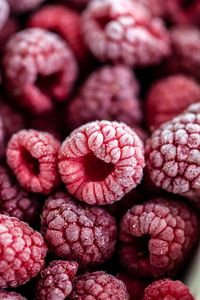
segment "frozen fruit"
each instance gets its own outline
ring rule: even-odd
[[[4,290],[0,290],[0,299],[3,300],[25,300],[27,299],[23,297],[19,294],[14,292],[10,292],[9,290],[9,292]]]
[[[77,76],[77,64],[72,52],[65,42],[57,35],[43,29],[37,28],[32,28],[30,29],[26,29],[13,35],[5,46],[3,60],[4,82],[7,87],[8,92],[12,95],[14,99],[24,107],[28,108],[31,112],[40,113],[48,111],[53,108],[53,99],[60,101],[65,101],[68,96],[70,91]]]
[[[3,215],[0,215],[0,288],[15,287],[24,284],[29,281],[39,273],[42,268],[44,264],[44,260],[46,255],[47,248],[42,237],[40,233],[34,230],[25,223],[16,218]]]
[[[199,149],[200,143],[200,104],[198,103],[192,105],[183,113],[166,123],[165,123],[152,133],[151,137],[147,140],[146,147],[146,160],[148,173],[152,181],[155,185],[172,193],[181,195],[191,199],[193,201],[200,207],[200,153]]]
[[[57,193],[48,199],[45,204],[42,215],[42,231],[44,235],[44,238],[48,245],[50,250],[60,257],[77,261],[82,266],[99,264],[109,259],[112,255],[114,251],[116,240],[116,224],[114,218],[104,209],[95,207],[91,207],[77,203],[71,196],[65,193]]]
[[[13,135],[10,140],[8,144],[7,151],[7,161],[12,170],[17,178],[21,186],[29,191],[36,193],[40,193],[47,194],[51,192],[59,183],[58,167],[58,153],[60,146],[60,144],[51,134],[29,129],[31,130],[21,130]]]
[[[120,239],[122,243],[120,253],[120,258],[122,265],[132,273],[141,275],[147,277],[161,277],[175,274],[177,270],[186,260],[196,242],[197,242],[199,234],[199,226],[198,215],[188,206],[182,202],[175,201],[172,199],[155,198],[143,204],[134,206],[123,216],[120,226]]]
[[[154,282],[147,287],[144,292],[143,300],[161,300],[165,299],[182,300],[195,300],[195,299],[191,294],[187,286],[185,286],[182,282],[178,280],[174,281],[170,279],[162,279],[164,280],[159,280]]]
[[[152,131],[160,125],[168,121],[182,112],[191,104],[196,102],[200,102],[200,86],[193,79],[183,75],[175,75],[159,80],[153,84],[147,94],[146,105],[146,111],[147,123],[151,131]]]
[[[67,189],[70,193],[76,196],[76,198],[89,204],[93,204],[104,205],[113,203],[121,198],[128,192],[137,186],[140,182],[142,178],[144,165],[143,146],[139,137],[128,126],[123,123],[104,121],[97,121],[86,124],[72,132],[70,136],[63,142],[59,154],[59,171]]]
[[[0,5],[0,29],[1,31],[3,27],[7,20],[9,16],[9,6],[7,0],[1,0]]]
[[[12,35],[18,30],[19,26],[19,25],[16,19],[12,17],[7,20],[0,31],[0,50],[2,50],[2,49],[11,36]]]
[[[31,27],[37,27],[52,31],[59,35],[68,43],[78,60],[82,62],[86,57],[87,53],[86,48],[84,44],[81,32],[81,18],[80,14],[73,10],[69,8],[65,7],[61,5],[48,5],[35,12],[30,18],[28,24]]]
[[[140,122],[142,117],[141,111],[137,97],[139,88],[138,83],[132,72],[132,70],[124,66],[106,66],[91,74],[82,87],[78,95],[71,103],[68,108],[68,117],[67,119],[71,128],[75,128],[88,122],[98,120],[122,121],[131,127]]]
[[[11,8],[12,12],[17,13],[22,13],[31,10],[35,8],[45,0],[42,0],[11,0],[7,0]]]
[[[96,1],[91,1],[83,14],[83,35],[86,43],[93,54],[102,61],[122,62],[123,63],[134,66],[145,66],[157,63],[170,52],[169,39],[167,31],[161,19],[153,17],[147,9],[142,5],[136,2],[129,0],[108,0],[102,1],[98,0]]]
[[[71,300],[82,300],[86,299],[91,300],[104,300],[102,299],[111,300],[129,300],[129,296],[125,286],[123,282],[115,277],[102,271],[97,272],[89,273],[79,276],[75,279],[74,286],[73,290],[69,298]]]
[[[37,283],[36,295],[36,299],[41,300],[59,300],[65,300],[67,296],[71,293],[72,289],[72,283],[76,274],[78,268],[78,264],[72,261],[64,261],[59,260],[55,261],[52,261],[47,268],[43,269],[40,274],[40,278],[38,284]]]

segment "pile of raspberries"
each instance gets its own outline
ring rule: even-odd
[[[200,296],[187,286],[186,275],[200,238],[200,0],[51,0],[0,0],[0,300],[194,300]]]

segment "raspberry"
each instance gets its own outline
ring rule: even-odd
[[[23,13],[27,11],[35,9],[37,6],[43,2],[45,1],[43,0],[12,0],[7,0],[10,6],[12,11],[16,13]]]
[[[60,257],[77,261],[82,266],[99,264],[109,259],[114,251],[116,240],[116,224],[114,219],[105,209],[83,205],[75,202],[70,195],[63,193],[57,193],[46,201],[42,215],[42,231],[50,250]]]
[[[161,300],[165,299],[182,300],[195,300],[195,299],[191,294],[187,286],[185,286],[182,282],[178,280],[174,281],[170,279],[162,279],[164,280],[159,280],[154,282],[147,287],[144,292],[144,295],[143,300]]]
[[[12,35],[16,32],[17,32],[19,25],[16,19],[13,18],[9,18],[5,23],[1,30],[0,31],[0,49],[3,48],[6,43]]]
[[[91,300],[104,300],[102,299],[111,300],[128,300],[129,298],[126,288],[123,282],[115,277],[102,271],[97,271],[99,272],[87,273],[76,278],[74,283],[74,287],[69,299],[74,300],[82,300],[86,299]]]
[[[162,198],[156,198],[143,204],[133,206],[124,216],[120,225],[120,240],[123,242],[121,247],[120,258],[122,265],[132,273],[141,275],[147,277],[162,277],[168,275],[174,275],[178,268],[187,259],[190,252],[198,239],[199,231],[199,224],[198,217],[195,212],[188,206],[183,203]]]
[[[6,0],[1,0],[0,5],[0,29],[2,29],[7,20],[9,16],[9,6]]]
[[[46,269],[42,270],[41,274],[41,278],[37,284],[36,299],[41,300],[48,300],[46,299],[53,300],[57,299],[61,300],[65,300],[67,296],[71,293],[72,289],[72,281],[73,281],[76,274],[78,268],[78,264],[74,262],[68,261],[52,261]]]
[[[111,120],[124,121],[128,126],[133,126],[141,121],[142,116],[137,97],[139,88],[138,83],[132,74],[132,70],[124,66],[106,66],[94,72],[88,79],[83,86],[79,94],[71,103],[69,107],[68,116],[69,123],[71,128],[75,128],[87,122],[98,120]]]
[[[60,145],[60,144],[51,134],[29,129],[31,130],[22,130],[12,136],[8,144],[7,151],[7,161],[12,170],[17,178],[21,186],[30,191],[36,193],[40,193],[47,194],[51,192],[59,183],[59,179],[57,167],[58,159],[57,157]]]
[[[157,186],[175,194],[178,194],[187,197],[195,202],[200,207],[200,166],[199,168],[200,160],[200,153],[199,149],[200,141],[200,104],[198,103],[192,105],[182,114],[168,122],[160,126],[157,130],[153,132],[146,145],[146,155],[147,167],[149,175],[154,184]]]
[[[98,0],[94,1],[91,1],[88,7],[83,14],[83,33],[85,41],[91,51],[96,57],[102,61],[109,61],[127,64],[133,66],[146,66],[152,64],[158,63],[164,56],[168,55],[170,51],[168,34],[161,19],[152,17],[148,10],[143,5],[129,0],[107,0],[103,1]]]
[[[14,292],[9,292],[4,290],[0,290],[0,299],[3,300],[27,300],[19,294]]]
[[[0,166],[0,214],[4,214],[21,219],[21,220],[30,222],[34,220],[35,217],[38,212],[38,201],[32,196],[18,187],[14,179],[7,168],[5,166],[1,165]]]
[[[78,60],[82,62],[86,57],[87,51],[85,46],[83,40],[81,33],[81,18],[79,14],[73,10],[60,5],[49,5],[42,8],[38,11],[33,14],[30,19],[28,25],[31,27],[38,27],[46,29],[55,32],[63,38],[69,45],[73,51],[76,56]]]
[[[34,230],[25,223],[16,218],[11,217],[3,215],[0,215],[0,288],[15,287],[24,284],[30,280],[38,274],[42,268],[44,264],[44,259],[46,255],[47,248],[40,233]]]
[[[72,132],[70,136],[63,142],[59,154],[59,171],[68,191],[72,194],[76,196],[76,198],[89,204],[96,204],[100,205],[111,204],[120,199],[128,192],[139,184],[142,178],[144,165],[143,148],[141,140],[128,126],[123,123],[104,121],[97,121],[86,124]]]
[[[181,113],[191,104],[195,102],[200,102],[200,86],[192,79],[183,75],[174,75],[160,80],[153,84],[147,94],[146,109],[147,121],[148,125],[152,131],[163,123],[171,119]]]
[[[40,113],[51,110],[53,107],[52,98],[61,101],[65,100],[68,95],[77,76],[77,67],[76,62],[71,51],[62,39],[57,35],[39,28],[33,28],[19,32],[12,36],[5,48],[3,60],[4,74],[4,80],[8,90],[16,100],[23,106],[36,113]]]

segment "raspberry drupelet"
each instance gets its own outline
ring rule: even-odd
[[[149,11],[142,5],[136,2],[132,2],[131,0],[104,0],[106,1],[97,0],[90,2],[83,15],[83,35],[86,43],[93,54],[102,61],[111,61],[117,63],[124,63],[133,66],[146,66],[157,63],[164,57],[170,53],[169,39],[168,34],[161,19],[152,17]]]
[[[139,104],[138,97],[139,85],[131,70],[127,67],[121,65],[117,66],[105,66],[91,74],[82,87],[78,95],[70,104],[68,108],[68,121],[71,128],[75,128],[88,122],[98,120],[122,121],[132,127],[140,122],[142,117],[142,113]]]
[[[147,123],[151,131],[158,127],[162,124],[176,116],[181,113],[190,105],[196,102],[200,102],[200,85],[195,82],[192,78],[186,76],[182,75],[173,75],[163,79],[159,80],[152,85],[147,93],[146,102],[146,111]]]
[[[59,154],[59,170],[62,179],[68,191],[78,199],[91,205],[104,205],[113,203],[121,198],[127,193],[138,185],[142,179],[144,164],[143,145],[140,139],[133,130],[123,123],[104,121],[96,121],[84,125],[73,131],[69,137],[62,144]]]
[[[11,11],[15,13],[23,13],[27,11],[35,9],[37,6],[43,2],[45,1],[43,0],[12,0],[7,0],[11,8]]]
[[[72,290],[72,283],[76,274],[78,268],[78,264],[76,262],[70,261],[66,261],[56,260],[58,261],[54,261],[50,262],[49,266],[41,271],[40,276],[39,283],[38,281],[36,292],[36,299],[41,300],[54,300],[58,299],[61,300],[65,300],[67,296],[68,297]]]
[[[143,300],[161,300],[165,299],[182,300],[195,300],[195,299],[190,292],[187,286],[185,286],[182,282],[178,280],[174,281],[170,279],[162,279],[164,280],[159,280],[154,282],[147,287],[144,292]]]
[[[28,24],[29,27],[36,27],[45,29],[56,33],[62,37],[69,45],[75,55],[80,62],[82,62],[86,59],[87,51],[85,46],[83,40],[81,32],[81,17],[79,13],[69,8],[65,7],[61,5],[47,5],[34,13],[30,18]]]
[[[0,29],[1,31],[6,22],[9,16],[9,6],[7,0],[1,0],[0,5]]]
[[[17,33],[12,36],[6,45],[4,50],[3,63],[4,82],[8,91],[21,106],[28,109],[34,113],[42,113],[53,109],[53,100],[61,101],[65,101],[67,98],[77,77],[77,64],[72,52],[65,42],[57,35],[43,29],[37,28],[32,28],[30,29],[26,29]]]
[[[143,204],[134,206],[123,216],[120,226],[120,238],[121,242],[120,257],[121,264],[130,272],[135,275],[139,275],[147,277],[160,277],[174,275],[179,267],[185,262],[194,246],[198,240],[199,232],[199,226],[198,215],[188,206],[182,202],[174,201],[171,199],[155,198]]]
[[[129,300],[129,296],[126,288],[123,282],[115,277],[102,271],[98,271],[91,273],[87,273],[81,276],[79,276],[75,279],[74,286],[73,290],[69,297],[70,300],[82,300],[86,299],[91,300],[104,300],[102,299],[111,300]]]
[[[15,287],[24,284],[29,281],[38,274],[43,267],[46,254],[47,248],[42,237],[40,233],[34,230],[25,223],[16,218],[3,215],[0,215],[0,288],[4,288]]]
[[[23,297],[19,294],[14,292],[9,292],[5,290],[0,290],[0,299],[3,300],[25,300],[27,299]]]
[[[192,105],[184,112],[170,121],[161,125],[158,129],[153,132],[151,136],[147,141],[146,146],[146,160],[148,173],[153,183],[157,186],[172,193],[184,196],[195,202],[197,206],[200,206],[200,153],[199,149],[200,145],[200,102]]]
[[[7,160],[8,164],[12,170],[16,177],[22,187],[31,192],[36,193],[40,193],[47,194],[51,192],[59,184],[60,180],[58,172],[58,155],[60,144],[51,134],[30,129],[31,130],[22,130],[14,134],[11,138],[8,144],[7,151]]]
[[[65,193],[57,193],[49,198],[46,202],[42,214],[42,231],[45,240],[50,250],[58,256],[63,258],[77,261],[80,265],[82,267],[100,264],[109,259],[112,255],[115,249],[117,229],[115,220],[105,209],[83,205],[78,203],[69,195]]]

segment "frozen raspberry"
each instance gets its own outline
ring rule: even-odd
[[[75,279],[74,286],[73,290],[69,298],[71,300],[82,300],[86,299],[91,300],[129,300],[129,296],[125,286],[123,282],[115,277],[102,271],[97,272],[89,273],[79,276]]]
[[[30,222],[34,220],[36,215],[38,212],[38,207],[39,207],[37,199],[31,195],[19,188],[7,167],[0,165],[0,214],[4,214],[21,219],[21,220]]]
[[[106,66],[90,75],[90,76],[83,86],[78,96],[70,103],[68,114],[68,121],[71,128],[75,128],[88,122],[97,120],[124,121],[128,126],[133,126],[141,121],[142,116],[137,97],[139,88],[138,84],[131,70],[124,66]]]
[[[19,294],[14,292],[9,292],[4,290],[0,290],[0,299],[3,300],[25,300],[27,299],[23,297]]]
[[[12,136],[8,144],[7,151],[7,161],[12,170],[17,178],[21,186],[30,191],[36,193],[41,193],[48,194],[56,187],[59,182],[59,177],[57,168],[58,160],[58,153],[60,146],[60,144],[51,134],[29,129],[31,130],[22,130]]]
[[[52,109],[53,105],[52,98],[61,101],[65,100],[68,95],[77,76],[77,67],[76,62],[72,53],[65,42],[56,34],[37,28],[23,30],[13,35],[6,45],[3,58],[4,76],[4,81],[10,94],[23,106],[36,113],[41,113]]]
[[[33,14],[30,19],[28,25],[31,27],[38,27],[46,29],[54,32],[61,36],[69,45],[73,51],[76,56],[78,60],[82,62],[86,57],[86,52],[87,54],[86,48],[83,41],[81,31],[81,19],[80,14],[73,10],[63,6],[59,5],[49,5],[42,8],[38,11]]]
[[[75,202],[70,195],[63,193],[57,193],[46,201],[42,215],[42,231],[50,250],[60,257],[77,261],[82,266],[99,264],[109,259],[114,251],[116,240],[116,224],[114,219],[105,209],[94,207],[89,207]]]
[[[65,300],[67,296],[71,293],[72,289],[72,283],[76,274],[78,268],[78,264],[74,262],[70,261],[63,261],[59,260],[57,261],[52,261],[47,268],[43,269],[40,275],[41,277],[37,285],[36,295],[36,299],[41,300]]]
[[[95,1],[91,1],[83,16],[83,33],[85,41],[91,51],[96,57],[102,61],[106,61],[121,62],[129,65],[144,66],[157,63],[165,56],[169,54],[170,51],[168,34],[161,19],[152,17],[148,10],[144,6],[130,0],[104,0],[106,1],[97,0]]]
[[[143,204],[133,206],[124,216],[120,225],[120,239],[122,243],[120,254],[120,258],[122,265],[132,273],[148,277],[162,277],[168,275],[172,275],[176,272],[178,267],[184,262],[198,239],[199,231],[199,224],[198,217],[195,212],[182,202],[174,201],[171,199],[156,198]]]
[[[1,0],[0,3],[0,30],[2,29],[7,20],[9,16],[9,6],[7,0]]]
[[[195,299],[191,294],[187,286],[185,286],[182,282],[178,280],[174,281],[170,279],[162,279],[164,280],[159,280],[154,282],[147,287],[144,292],[143,300],[161,300],[165,299],[182,300],[195,300]]]
[[[195,81],[190,78],[183,75],[174,75],[160,80],[153,84],[147,94],[146,105],[146,111],[147,121],[148,125],[152,131],[163,123],[171,119],[181,113],[191,104],[196,102],[200,102],[200,87]]]
[[[16,19],[12,18],[9,18],[5,23],[1,30],[0,31],[0,50],[2,50],[2,49],[11,36],[15,33],[16,33],[19,27],[19,25]]]
[[[70,136],[62,144],[59,154],[59,171],[68,191],[72,194],[76,196],[76,198],[89,204],[96,204],[100,205],[111,204],[120,199],[128,192],[139,184],[143,175],[144,160],[142,143],[140,139],[128,126],[123,123],[104,121],[97,121],[86,124],[72,132]]]
[[[12,0],[7,0],[11,8],[12,12],[19,13],[23,13],[27,11],[35,9],[37,6],[43,2],[45,1],[43,0]]]
[[[157,130],[153,132],[151,137],[148,140],[146,144],[146,156],[148,173],[153,183],[157,186],[175,194],[178,194],[187,197],[196,202],[197,205],[200,206],[200,155],[199,147],[200,143],[200,104],[198,103],[192,105],[182,114],[168,122],[160,126]]]
[[[43,239],[40,233],[34,230],[25,223],[16,218],[11,217],[3,215],[0,215],[0,288],[15,287],[24,284],[29,281],[38,274],[43,267],[47,249]]]

